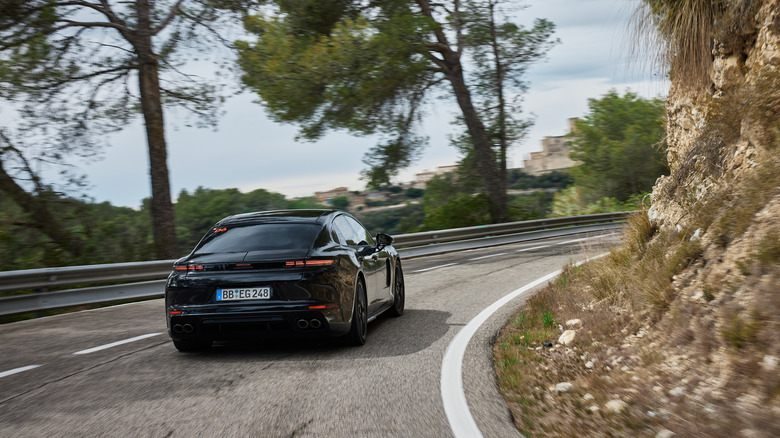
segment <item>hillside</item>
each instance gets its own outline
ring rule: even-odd
[[[625,234],[625,245],[601,259],[581,267],[569,267],[556,283],[530,300],[504,330],[494,345],[496,374],[519,429],[529,436],[646,436],[767,437],[780,436],[780,154],[780,5],[777,0],[723,2],[711,18],[714,47],[705,92],[688,76],[672,72],[672,87],[667,103],[668,158],[672,174],[656,181],[649,210],[632,218]],[[572,330],[573,340],[559,339],[562,330]]]

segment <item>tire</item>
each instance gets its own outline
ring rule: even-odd
[[[206,341],[198,339],[191,340],[173,340],[173,343],[176,349],[181,352],[192,352],[203,351],[209,349],[212,345],[212,341]]]
[[[350,330],[346,337],[347,344],[354,346],[361,346],[365,344],[367,335],[367,325],[368,318],[366,293],[362,281],[358,281],[356,288],[355,295],[352,320]]]
[[[403,315],[405,304],[405,287],[402,269],[400,263],[398,263],[395,270],[395,275],[393,289],[394,287],[394,298],[393,305],[388,309],[387,314],[392,317],[398,317]]]

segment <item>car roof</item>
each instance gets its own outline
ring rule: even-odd
[[[295,223],[314,223],[323,224],[329,216],[341,212],[340,210],[312,209],[302,209],[300,210],[283,210],[265,211],[246,213],[229,216],[219,221],[216,225],[264,223],[278,223],[282,222]]]

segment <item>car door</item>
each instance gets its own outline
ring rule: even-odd
[[[381,285],[385,261],[381,256],[381,251],[379,251],[372,237],[358,221],[349,216],[342,215],[337,217],[334,222],[345,236],[348,245],[354,248],[358,257],[366,282],[366,292],[369,314],[377,312],[385,303],[387,298],[383,296]]]

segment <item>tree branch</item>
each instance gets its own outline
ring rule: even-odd
[[[131,31],[126,27],[116,23],[104,22],[81,22],[69,20],[62,20],[59,22],[66,23],[64,24],[47,30],[47,33],[54,33],[64,29],[73,27],[92,28],[102,27],[105,28],[112,28],[117,30],[124,35]]]
[[[152,30],[152,36],[156,35],[168,25],[173,19],[180,10],[180,7],[183,0],[178,0],[172,7],[168,14],[159,25]]]

